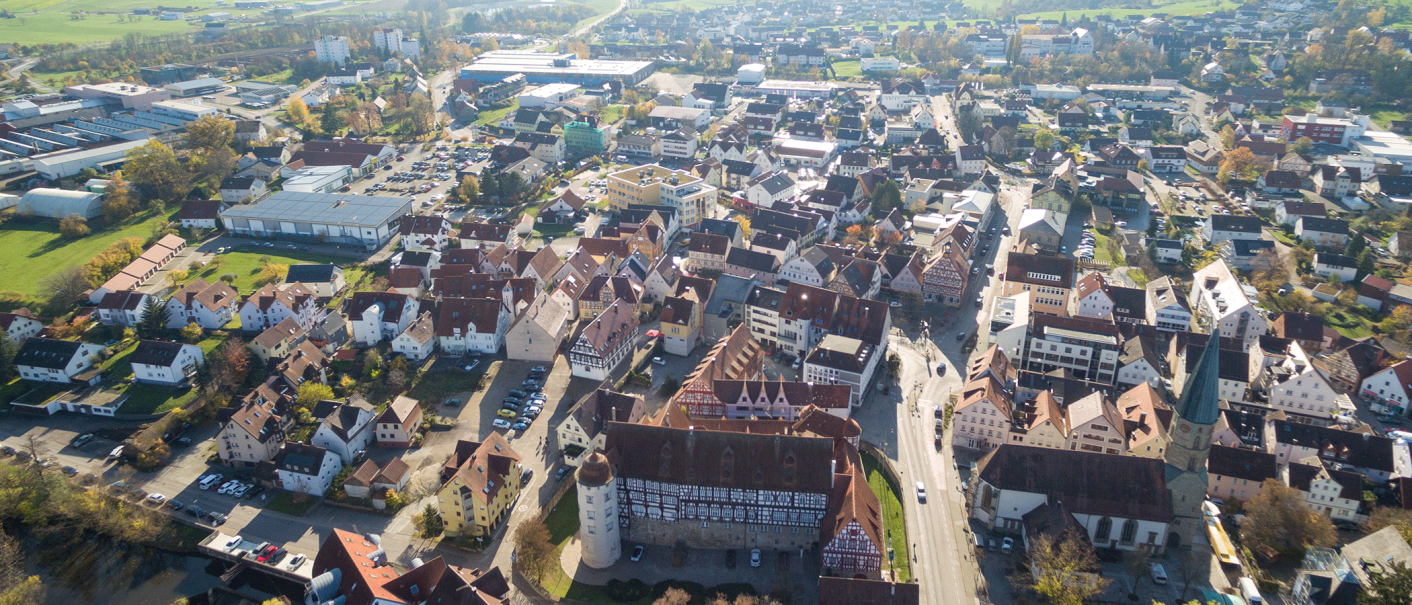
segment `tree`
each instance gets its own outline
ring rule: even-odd
[[[1360,277],[1374,273],[1376,269],[1376,258],[1371,250],[1364,249],[1357,257],[1357,265]],[[1354,239],[1361,239],[1360,236]]]
[[[1327,517],[1312,510],[1305,501],[1303,493],[1275,479],[1265,481],[1260,491],[1244,505],[1247,518],[1240,526],[1240,536],[1243,544],[1255,552],[1271,559],[1281,552],[1294,554],[1301,553],[1308,547],[1329,547],[1336,543],[1336,532],[1331,522]]]
[[[346,124],[344,117],[340,114],[334,103],[324,103],[320,121],[320,130],[329,135],[335,135],[340,133]]]
[[[1232,179],[1249,180],[1255,179],[1258,175],[1259,160],[1251,150],[1243,147],[1226,152],[1225,158],[1221,163],[1218,170],[1218,180],[1224,185],[1229,183]]]
[[[1358,605],[1412,605],[1412,569],[1401,562],[1393,561],[1383,566],[1383,573],[1375,574],[1369,574],[1370,578],[1369,586],[1358,597]]]
[[[689,605],[691,598],[690,594],[681,588],[672,587],[667,589],[662,596],[654,601],[652,605]]]
[[[1309,137],[1299,137],[1295,142],[1291,144],[1290,150],[1295,153],[1301,156],[1309,154],[1313,146],[1313,140]]]
[[[77,239],[85,236],[90,233],[90,229],[85,218],[77,213],[66,216],[59,223],[59,228],[61,236],[68,239]]]
[[[1412,325],[1412,307],[1405,305],[1399,305],[1393,309],[1391,313],[1378,324],[1379,330],[1386,334],[1390,334],[1405,339],[1406,337],[1405,333]]]
[[[896,182],[891,179],[887,179],[882,182],[874,191],[871,197],[872,209],[874,216],[880,216],[885,215],[893,209],[898,207],[903,199],[899,188]]]
[[[478,181],[472,175],[465,175],[456,190],[457,197],[465,204],[478,204],[480,200],[480,190]]]
[[[13,361],[18,351],[17,345],[4,334],[0,334],[0,382],[9,383],[17,374]]]
[[[516,529],[513,539],[516,556],[515,564],[524,573],[532,579],[539,580],[554,566],[559,565],[556,549],[550,541],[550,533],[543,521],[537,519],[524,522]]]
[[[306,104],[298,97],[292,97],[286,105],[286,112],[290,122],[298,126],[303,126],[309,121],[310,113]]]
[[[190,177],[170,147],[154,139],[145,145],[128,152],[124,171],[144,201],[174,201],[182,199],[191,188]]]
[[[968,111],[963,111],[956,114],[955,120],[958,133],[966,143],[973,143],[975,140],[975,136],[983,127],[982,117],[980,116],[979,111],[973,110]]]
[[[335,397],[332,388],[320,383],[312,381],[307,381],[300,385],[297,392],[296,403],[299,406],[305,408],[312,408],[320,401],[332,399]]]
[[[1036,535],[1031,541],[1030,552],[1034,590],[1056,605],[1081,605],[1090,598],[1100,593],[1109,581],[1097,576],[1098,564],[1095,550],[1082,533],[1072,528],[1067,528],[1056,538],[1047,534]]]
[[[1375,506],[1364,525],[1364,529],[1369,534],[1390,526],[1396,527],[1398,532],[1406,539],[1412,542],[1412,511],[1402,508]]]
[[[1349,241],[1345,249],[1345,255],[1351,258],[1357,259],[1362,252],[1367,248],[1367,241],[1359,234],[1355,234]]]
[[[208,154],[220,148],[229,147],[234,140],[235,122],[217,114],[208,114],[188,124],[183,139],[183,144],[195,154],[203,155]]]
[[[1041,127],[1034,133],[1033,142],[1036,149],[1047,151],[1051,149],[1055,139],[1054,133],[1049,129]]]
[[[1251,262],[1251,269],[1253,280],[1257,288],[1268,291],[1276,289],[1289,281],[1290,272],[1290,255],[1276,247],[1260,251]]]
[[[47,307],[52,313],[62,313],[73,307],[83,296],[85,291],[91,287],[89,271],[84,267],[77,265],[71,265],[44,278],[40,284],[40,291],[48,294]]]
[[[237,337],[229,339],[214,350],[207,358],[211,367],[208,381],[202,387],[207,391],[212,393],[236,387],[243,384],[249,375],[250,363],[250,353],[243,340]]]
[[[184,341],[188,343],[194,344],[200,341],[204,336],[204,330],[197,323],[191,322],[181,329],[181,335]]]
[[[365,376],[368,378],[375,378],[384,366],[384,361],[382,357],[375,348],[370,348],[364,355],[363,361]]]
[[[745,215],[738,215],[734,220],[739,224],[742,231],[742,236],[744,240],[749,241],[751,237],[751,220]]]
[[[144,311],[135,328],[138,336],[144,339],[153,339],[165,333],[169,317],[169,313],[165,304],[153,299]]]
[[[426,539],[433,538],[441,535],[444,529],[444,524],[437,509],[434,505],[429,503],[425,507],[421,512],[414,515],[413,522],[418,537]]]
[[[1222,147],[1226,150],[1230,150],[1234,148],[1235,144],[1235,132],[1232,126],[1228,124],[1219,132],[1219,136]]]
[[[105,191],[101,207],[101,211],[106,221],[111,224],[116,224],[132,215],[135,210],[130,189],[120,172],[114,172]]]

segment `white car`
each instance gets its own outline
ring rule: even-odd
[[[292,570],[296,569],[308,558],[302,554],[298,554],[293,557],[285,568]]]
[[[243,538],[238,535],[231,537],[224,545],[224,550],[229,551],[243,542]]]
[[[165,496],[159,493],[152,493],[147,496],[147,500],[157,504],[161,504],[166,500]]]

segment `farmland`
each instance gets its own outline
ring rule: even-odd
[[[6,306],[36,304],[42,294],[40,285],[44,278],[72,264],[81,264],[114,242],[127,237],[148,238],[157,224],[169,220],[167,215],[156,217],[144,213],[115,228],[95,229],[91,235],[75,240],[65,240],[60,236],[56,221],[11,219],[0,227],[0,273],[6,276],[4,290]]]

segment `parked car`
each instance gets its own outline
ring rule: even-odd
[[[652,363],[656,365],[665,365],[666,363],[663,358],[659,356],[652,357]]]
[[[761,565],[761,549],[751,549],[751,568],[759,568]]]
[[[630,561],[635,562],[640,562],[645,552],[645,548],[641,545],[634,546],[634,548],[630,557]]]
[[[94,434],[82,434],[73,439],[70,445],[75,448],[80,448],[87,444],[94,438]]]
[[[497,418],[492,421],[493,428],[508,429],[512,426],[508,421],[503,418]]]
[[[1012,552],[1014,545],[1014,541],[1012,537],[1006,537],[1002,539],[1001,552],[1007,554]]]

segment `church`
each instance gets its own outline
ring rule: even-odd
[[[1209,483],[1206,468],[1213,428],[1219,417],[1219,348],[1213,341],[1205,350],[1185,385],[1172,422],[1171,441],[1164,459],[1003,444],[977,462],[976,486],[969,504],[971,517],[996,531],[1017,533],[1047,523],[1056,512],[1067,517],[1063,522],[1083,527],[1095,547],[1159,554],[1202,538],[1204,523],[1201,509]]]

